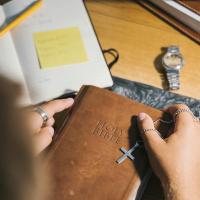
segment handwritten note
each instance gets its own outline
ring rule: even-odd
[[[72,27],[74,28],[69,28],[50,31],[35,33],[33,35],[37,52],[39,59],[42,70],[43,69],[60,66],[79,63],[86,62],[88,61],[88,57],[85,49],[81,35],[78,27]]]

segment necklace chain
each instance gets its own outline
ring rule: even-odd
[[[160,118],[161,119],[156,119],[158,120],[154,121],[154,124],[158,122],[168,123],[167,124],[174,122],[173,121],[175,120],[168,121],[164,121],[164,120]]]
[[[198,118],[194,116],[193,112],[191,110],[187,109],[181,109],[179,110],[174,114],[173,119],[174,125],[176,122],[176,117],[179,113],[184,112],[189,112],[195,120],[197,120],[198,123],[200,123]]]
[[[167,123],[174,123],[175,125],[176,121],[176,117],[179,113],[184,112],[189,112],[195,120],[197,120],[198,123],[200,123],[198,118],[194,116],[194,115],[191,110],[187,109],[181,109],[177,111],[174,115],[172,120],[170,121],[164,121],[163,119],[159,119],[155,121],[154,120],[154,124],[160,121],[160,122]]]
[[[161,118],[156,120],[155,122],[154,120],[154,124],[158,122],[166,123],[167,124],[174,123],[174,127],[176,122],[176,117],[179,113],[184,112],[189,112],[195,120],[197,120],[198,123],[200,123],[199,119],[196,117],[194,115],[191,110],[187,109],[181,109],[177,111],[176,111],[174,115],[172,120],[169,121],[165,121],[162,119]],[[139,144],[138,148],[143,148],[144,146],[143,142],[142,140],[138,140],[137,143],[139,143]],[[158,130],[157,133],[159,133]]]

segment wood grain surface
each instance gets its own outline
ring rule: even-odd
[[[162,57],[166,51],[166,48],[171,45],[175,45],[179,46],[182,54],[188,64],[181,70],[181,88],[177,91],[173,91],[176,93],[199,99],[200,95],[200,46],[148,11],[143,8],[132,0],[86,0],[84,1],[91,19],[102,49],[115,48],[119,53],[119,61],[112,67],[111,71],[112,75],[131,80],[151,85],[163,89],[168,89],[168,83],[163,67],[162,69],[161,61]],[[145,200],[159,200],[164,199],[164,196],[161,184],[157,177],[153,174],[148,184],[142,199]],[[55,116],[57,124],[60,122],[66,111],[65,111]],[[106,55],[106,59],[108,63],[114,58],[110,55]],[[9,0],[0,0],[1,5]]]
[[[111,69],[111,73],[115,76],[151,85],[163,89],[168,89],[168,82],[163,68],[161,62],[162,57],[166,51],[166,48],[171,45],[176,45],[180,47],[181,52],[187,63],[181,71],[180,73],[181,79],[181,88],[173,92],[198,99],[200,99],[200,46],[148,11],[136,3],[132,0],[84,0],[92,21],[100,43],[103,49],[115,48],[119,53],[120,58],[117,64]],[[105,57],[109,61],[113,58],[110,56]]]

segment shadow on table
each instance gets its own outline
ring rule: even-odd
[[[164,55],[167,51],[167,47],[162,47],[161,50],[161,54],[160,54],[156,57],[154,61],[154,65],[156,69],[160,75],[160,77],[162,81],[162,85],[163,89],[168,90],[169,86],[168,87],[168,82],[167,78],[166,73],[162,65],[162,59]]]

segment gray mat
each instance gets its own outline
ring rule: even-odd
[[[144,104],[157,109],[161,109],[161,108],[175,104],[186,104],[192,111],[196,117],[200,118],[200,101],[189,97],[172,93],[152,86],[136,82],[123,79],[117,77],[113,77],[113,78],[115,85],[110,89],[109,90],[121,95],[137,101]]]

